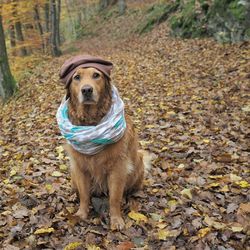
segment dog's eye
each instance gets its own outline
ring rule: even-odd
[[[93,79],[98,79],[100,76],[100,74],[95,72],[93,75]]]
[[[76,80],[80,80],[80,75],[75,75],[74,78]]]

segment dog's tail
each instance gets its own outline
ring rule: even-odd
[[[143,161],[144,165],[144,171],[146,175],[150,170],[152,166],[153,155],[148,152],[149,151],[143,150],[139,150],[139,152],[142,156]]]

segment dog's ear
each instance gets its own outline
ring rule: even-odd
[[[111,80],[105,76],[105,94],[109,96],[110,97],[112,97],[112,93]]]
[[[70,83],[65,87],[66,91],[66,101],[69,97],[70,99]]]

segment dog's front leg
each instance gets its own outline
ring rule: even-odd
[[[121,214],[121,205],[126,181],[126,177],[125,173],[124,173],[117,168],[117,169],[113,170],[108,177],[109,198],[110,212],[110,219],[111,229],[114,230],[120,230],[124,228],[125,224]]]
[[[80,206],[76,214],[74,214],[84,220],[87,218],[89,210],[90,190],[90,183],[91,179],[88,173],[83,172],[77,166],[73,168],[71,173],[72,177],[72,181],[77,189],[79,196],[80,202]]]

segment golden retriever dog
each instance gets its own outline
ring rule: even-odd
[[[82,219],[86,219],[89,211],[89,203],[91,194],[98,194],[103,193],[109,195],[110,223],[112,230],[121,230],[125,224],[122,217],[121,206],[123,195],[127,192],[141,189],[144,175],[145,166],[143,157],[144,153],[138,149],[138,139],[130,117],[125,114],[126,124],[126,130],[122,138],[114,144],[109,144],[100,152],[94,155],[87,155],[76,151],[69,143],[66,148],[70,158],[72,183],[73,187],[77,190],[80,200],[80,207],[76,214]],[[80,68],[76,70],[72,76],[70,84],[67,87],[67,96],[69,96],[68,111],[69,118],[72,124],[80,126],[97,125],[109,110],[112,103],[112,86],[109,79],[103,73],[97,69],[92,67]]]

